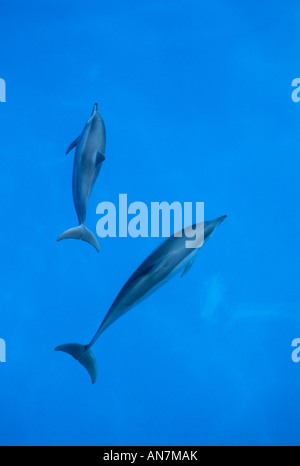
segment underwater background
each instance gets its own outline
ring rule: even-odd
[[[0,364],[0,445],[280,445],[299,444],[299,402],[300,364],[292,363],[292,339],[300,337],[299,248],[299,193],[300,105],[291,101],[292,80],[300,76],[299,47],[300,4],[295,1],[179,0],[32,1],[1,1],[1,50],[0,75],[7,83],[7,103],[0,103],[1,198],[1,226],[0,337],[6,341],[7,362]],[[86,225],[95,233],[97,220],[96,207],[100,201],[118,202],[119,193],[128,193],[128,201],[205,202],[205,219],[229,215],[210,241],[203,247],[189,273],[175,278],[111,326],[93,347],[98,364],[98,382],[93,386],[86,371],[68,355],[54,352],[55,346],[69,342],[88,343],[126,280],[163,239],[159,238],[99,238],[99,255],[89,244],[77,241],[55,242],[60,233],[78,224],[72,197],[73,152],[65,156],[66,148],[80,134],[95,102],[97,102],[107,130],[106,158],[90,199]]]

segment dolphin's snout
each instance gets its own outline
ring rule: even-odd
[[[95,103],[93,109],[92,116],[94,116],[98,111],[98,103]]]
[[[219,217],[217,220],[218,224],[221,224],[227,217],[227,215],[226,215]]]

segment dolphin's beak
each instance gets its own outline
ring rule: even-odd
[[[222,216],[217,219],[216,218],[216,222],[218,223],[219,226],[227,217],[227,215],[223,215],[225,216]]]
[[[92,114],[92,116],[96,113],[98,112],[98,103],[95,103],[94,106]]]

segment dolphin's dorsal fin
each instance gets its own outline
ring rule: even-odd
[[[72,149],[74,149],[77,145],[79,141],[80,137],[80,136],[78,137],[71,143],[66,152],[67,155]]]
[[[96,165],[98,165],[104,161],[105,159],[105,155],[99,151],[98,151],[96,155]]]
[[[185,267],[181,276],[182,277],[189,271],[193,264],[195,260],[196,256],[195,254]]]

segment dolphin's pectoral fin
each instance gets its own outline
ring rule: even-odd
[[[96,164],[97,166],[105,160],[105,155],[98,151],[96,155]]]
[[[80,136],[78,137],[71,143],[66,152],[67,155],[72,149],[74,149],[77,145],[79,141],[80,137]]]
[[[189,271],[193,264],[195,260],[196,256],[196,254],[188,263],[185,267],[181,276],[182,277]]]

